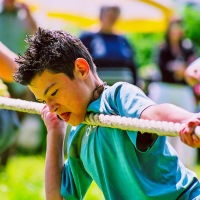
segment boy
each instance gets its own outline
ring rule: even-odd
[[[43,119],[47,128],[47,142],[45,176],[45,185],[46,197],[48,200],[67,199],[83,199],[86,192],[93,179],[103,192],[106,200],[114,200],[118,199],[123,200],[137,200],[195,199],[200,199],[200,184],[194,173],[184,167],[177,157],[176,153],[169,143],[166,141],[166,137],[160,137],[156,135],[131,131],[86,125],[82,123],[87,112],[101,113],[136,118],[185,123],[180,133],[180,139],[185,143],[193,147],[200,147],[200,141],[193,132],[196,125],[200,125],[200,118],[197,114],[191,113],[173,105],[167,104],[157,105],[147,97],[140,89],[133,85],[121,82],[117,83],[112,86],[108,86],[99,78],[94,64],[90,55],[85,47],[79,39],[63,31],[52,31],[39,28],[35,35],[28,39],[29,46],[25,54],[16,60],[19,66],[14,76],[15,80],[20,83],[28,86],[35,96],[38,101],[46,104],[41,113]],[[67,122],[75,127],[69,135],[68,142],[68,159],[64,164],[63,155],[63,143],[65,136]]]

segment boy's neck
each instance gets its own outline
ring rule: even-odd
[[[93,92],[93,100],[97,100],[100,96],[104,89],[105,85],[108,85],[106,84],[108,83],[104,82],[102,83],[96,87],[94,91]]]

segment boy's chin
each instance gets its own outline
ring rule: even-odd
[[[84,120],[85,119],[81,120],[74,120],[64,121],[66,122],[72,126],[77,126],[81,124]]]

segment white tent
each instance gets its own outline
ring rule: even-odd
[[[98,18],[100,6],[110,4],[115,4],[120,6],[121,10],[121,18],[116,28],[122,32],[157,32],[164,31],[166,27],[167,23],[169,19],[174,13],[174,6],[173,0],[19,0],[26,2],[31,8],[39,24],[43,26],[51,26],[56,19],[56,24],[68,24],[68,26],[76,26],[82,29],[90,29],[96,24],[98,24]]]

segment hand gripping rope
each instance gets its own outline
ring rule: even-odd
[[[178,123],[169,122],[165,122],[150,120],[146,120],[134,118],[130,118],[112,115],[97,114],[91,113],[87,115],[86,116],[85,121],[82,123],[97,126],[101,126],[105,127],[116,128],[124,130],[135,131],[139,131],[142,133],[146,132],[150,133],[154,133],[161,136],[174,136],[172,137],[178,136],[178,134],[182,124]],[[23,100],[4,97],[0,97],[0,108],[4,109],[13,110],[21,112],[25,112],[33,114],[40,114],[41,111],[45,104],[34,102]],[[199,126],[195,128],[195,133],[200,139],[200,127]]]

